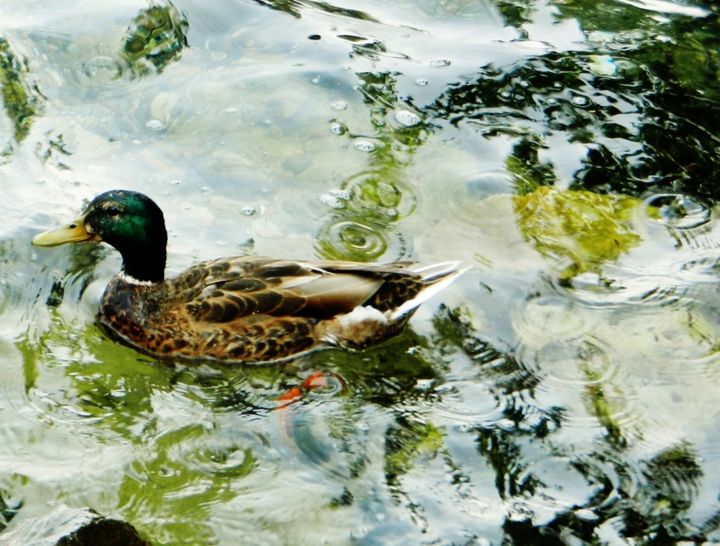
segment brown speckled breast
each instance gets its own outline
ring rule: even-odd
[[[108,285],[103,296],[98,317],[100,324],[115,338],[145,353],[162,359],[175,358],[183,360],[212,360],[255,363],[282,360],[320,345],[315,335],[316,320],[306,317],[279,317],[251,314],[242,320],[218,322],[216,317],[196,320],[182,297],[169,297],[165,283],[159,285],[137,284],[125,281],[122,275],[117,275]],[[175,295],[187,297],[187,292]]]

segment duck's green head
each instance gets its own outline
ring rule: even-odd
[[[124,190],[112,190],[96,196],[87,206],[80,217],[72,222],[58,229],[36,235],[32,241],[33,245],[47,247],[86,241],[104,241],[118,250],[123,258],[123,269],[126,274],[140,281],[158,282],[163,280],[166,254],[167,233],[165,227],[163,213],[154,201],[141,193]]]

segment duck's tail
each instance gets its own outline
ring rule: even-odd
[[[414,298],[405,302],[391,313],[389,317],[391,321],[401,321],[409,317],[419,306],[452,283],[469,269],[467,266],[463,267],[460,261],[447,261],[426,266],[409,269],[414,273],[420,275],[425,286]]]
[[[321,337],[325,343],[358,348],[380,341],[398,333],[419,306],[455,280],[470,268],[461,266],[461,262],[445,262],[427,266],[415,267],[407,263],[397,263],[379,267],[379,271],[384,275],[389,288],[380,299],[380,305],[367,304],[356,306],[352,311],[335,317],[329,321],[322,321],[318,326],[321,330]],[[408,290],[416,295],[393,309],[393,298],[402,298]]]

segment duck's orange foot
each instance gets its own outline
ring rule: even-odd
[[[278,397],[278,404],[277,409],[282,409],[299,400],[307,393],[314,390],[321,389],[335,393],[339,392],[343,393],[347,392],[347,386],[343,378],[338,374],[331,372],[315,371],[310,375],[298,386],[293,387]]]

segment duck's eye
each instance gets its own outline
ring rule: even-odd
[[[119,217],[121,213],[120,209],[114,206],[108,206],[108,207],[104,209],[105,214],[111,217],[115,218]]]

